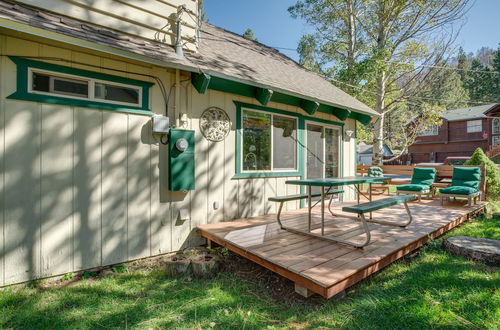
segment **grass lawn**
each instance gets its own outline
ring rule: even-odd
[[[320,328],[425,328],[446,327],[470,329],[479,328],[498,328],[500,317],[500,276],[497,269],[450,255],[443,250],[440,239],[429,243],[410,257],[404,258],[352,288],[346,298],[338,301],[326,300],[318,296],[305,299],[291,293],[293,287],[290,282],[234,255],[228,256],[228,268],[213,279],[203,280],[188,278],[173,279],[150,267],[121,269],[85,279],[75,279],[49,285],[39,281],[28,287],[12,287],[0,290],[0,328],[172,328]],[[482,217],[477,221],[465,224],[447,235],[464,235],[500,239],[500,221]]]

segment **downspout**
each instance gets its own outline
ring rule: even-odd
[[[176,31],[175,52],[178,58],[184,58],[182,43],[182,21],[181,19],[182,13],[185,9],[184,5],[178,7],[177,15],[176,20]]]

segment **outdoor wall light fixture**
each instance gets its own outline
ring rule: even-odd
[[[349,129],[345,131],[345,134],[347,138],[351,138],[353,136],[354,132],[354,131]]]

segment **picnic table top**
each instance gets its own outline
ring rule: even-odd
[[[322,178],[302,179],[288,180],[284,183],[289,184],[299,185],[316,186],[324,186],[328,187],[333,186],[339,186],[356,184],[369,183],[378,183],[391,180],[391,177],[379,177],[357,176],[349,176],[351,177],[333,178]]]

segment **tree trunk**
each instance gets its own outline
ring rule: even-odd
[[[381,115],[377,120],[375,123],[374,128],[373,152],[372,159],[372,164],[377,165],[382,165],[383,161],[383,144],[384,138],[383,133],[384,121],[384,116],[382,113]]]
[[[380,116],[375,123],[374,128],[373,152],[372,159],[372,164],[377,165],[382,165],[383,159],[384,130],[385,116],[384,112],[385,106],[385,89],[386,80],[385,82],[386,75],[384,70],[381,70],[377,82],[376,110],[380,115]]]
[[[349,0],[347,3],[348,13],[348,39],[347,62],[348,68],[351,73],[355,62],[356,38],[355,11],[353,0]]]
[[[386,72],[382,65],[379,70],[377,79],[376,80],[377,93],[376,98],[376,110],[380,115],[380,116],[375,123],[374,130],[372,164],[377,165],[382,165],[383,155],[384,129],[384,115],[385,103],[386,81]],[[384,12],[385,10],[384,1],[379,1],[378,14],[379,20],[377,44],[379,54],[384,54],[385,48],[385,39]]]

